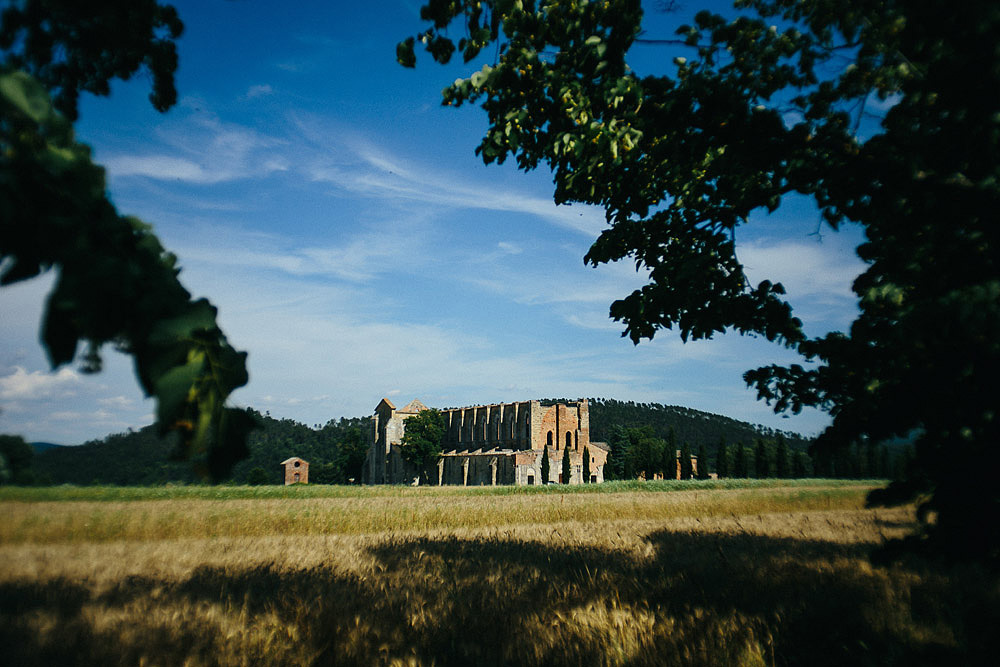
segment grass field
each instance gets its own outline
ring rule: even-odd
[[[912,508],[863,510],[866,483],[804,482],[607,484],[596,487],[529,489],[369,487],[213,487],[0,489],[0,651],[4,664],[546,664],[746,664],[995,664],[1000,594],[995,577],[973,566],[943,568],[914,559],[879,567],[866,559],[870,548],[912,529]]]

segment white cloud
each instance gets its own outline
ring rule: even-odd
[[[156,179],[167,180],[176,180],[206,183],[226,179],[218,175],[209,175],[201,166],[190,160],[166,155],[154,155],[140,156],[121,155],[104,158],[104,165],[114,176],[144,176]]]
[[[299,152],[305,174],[314,182],[328,183],[348,191],[385,202],[396,203],[411,210],[414,204],[421,203],[429,206],[492,211],[533,215],[563,228],[593,237],[606,225],[602,210],[589,206],[556,206],[550,197],[539,197],[524,191],[499,189],[494,181],[475,182],[466,175],[439,170],[422,161],[414,162],[394,154],[390,150],[352,132],[339,129],[332,132],[335,122],[328,119],[298,115],[291,119],[294,128],[311,149]]]
[[[261,176],[289,169],[289,162],[275,152],[283,142],[238,124],[222,122],[211,113],[198,110],[181,119],[165,123],[156,130],[164,145],[160,150],[146,154],[114,153],[100,156],[101,161],[113,177],[141,176],[159,180],[176,180],[198,184],[212,184]],[[183,106],[191,107],[194,103],[190,101]]]
[[[782,283],[791,296],[827,296],[854,299],[851,287],[854,279],[866,266],[854,253],[852,245],[847,247],[830,236],[824,241],[785,241],[774,243],[757,242],[738,246],[738,254],[752,283],[756,283],[765,278]]]
[[[748,280],[755,285],[765,279],[781,283],[791,304],[811,335],[820,335],[829,331],[846,329],[857,314],[857,301],[851,287],[856,277],[867,267],[857,256],[854,249],[857,239],[851,235],[842,233],[826,235],[822,240],[802,240],[760,241],[739,245],[737,252],[744,265]]]
[[[523,248],[516,244],[509,242],[502,241],[497,244],[498,249],[505,254],[519,254],[523,252]]]
[[[170,244],[171,250],[177,254],[185,267],[198,264],[225,272],[240,268],[256,271],[274,271],[296,277],[334,278],[354,283],[362,283],[388,271],[405,271],[429,261],[423,238],[419,231],[422,221],[414,216],[400,221],[388,220],[347,235],[339,242],[326,245],[306,245],[280,235],[241,231],[216,225],[203,224],[194,232]]]
[[[132,399],[121,395],[107,398],[101,398],[97,400],[98,404],[105,407],[124,409],[133,407],[136,402]]]
[[[37,371],[28,372],[24,367],[16,366],[12,374],[5,377],[0,377],[0,399],[9,400],[24,400],[48,398],[56,396],[72,396],[82,380],[77,372],[69,368],[63,368],[56,372],[52,373]]]
[[[49,414],[49,418],[56,421],[81,421],[84,417],[84,413],[73,411],[56,411]]]
[[[274,93],[272,86],[268,84],[261,84],[259,85],[254,85],[249,88],[245,96],[249,99],[270,95]]]

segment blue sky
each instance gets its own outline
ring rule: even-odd
[[[631,263],[587,268],[581,259],[604,225],[601,210],[553,205],[551,176],[544,170],[524,175],[509,165],[485,167],[473,152],[487,124],[481,109],[440,107],[440,89],[473,68],[457,62],[444,68],[419,57],[416,71],[395,64],[395,42],[421,29],[418,2],[343,3],[247,1],[199,0],[174,2],[187,28],[179,43],[178,105],[164,115],[149,106],[147,77],[115,85],[111,98],[84,98],[77,133],[108,171],[110,194],[121,212],[143,217],[181,261],[181,280],[195,296],[207,296],[219,307],[222,326],[236,348],[249,351],[250,384],[233,396],[233,402],[313,425],[334,418],[369,414],[382,396],[441,407],[548,397],[594,396],[681,405],[815,435],[829,420],[818,411],[787,418],[776,416],[745,387],[740,375],[750,367],[794,360],[790,353],[765,341],[731,334],[686,345],[671,331],[634,347],[608,315],[609,305],[643,283]],[[152,422],[153,404],[141,396],[128,359],[107,352],[105,372],[89,377],[70,367],[50,373],[38,341],[39,313],[51,276],[0,290],[0,431],[70,445]],[[816,236],[818,213],[805,202],[791,201],[775,215],[756,218],[738,233],[739,253],[753,282],[766,278],[783,282],[810,334],[846,328],[856,311],[849,285],[862,266],[852,252],[860,237],[853,230]],[[636,46],[632,66],[643,74],[665,71],[674,54],[664,47]],[[649,15],[648,36],[668,36],[680,16]]]

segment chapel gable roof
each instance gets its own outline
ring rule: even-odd
[[[378,405],[376,406],[375,411],[378,412],[383,405],[387,407],[392,411],[396,410],[395,405],[387,398],[382,398]]]
[[[409,403],[398,411],[401,413],[405,413],[414,414],[428,409],[420,400],[415,398]]]

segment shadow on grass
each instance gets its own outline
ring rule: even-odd
[[[7,664],[86,664],[177,663],[376,664],[396,661],[446,665],[493,664],[783,664],[791,665],[994,664],[1000,618],[996,580],[976,568],[935,571],[915,562],[881,569],[868,566],[863,548],[819,541],[734,534],[660,531],[633,548],[564,545],[499,537],[390,538],[370,550],[379,566],[359,575],[333,566],[290,571],[265,563],[244,569],[200,568],[185,580],[168,582],[152,577],[129,576],[101,593],[84,583],[57,579],[44,584],[0,584],[0,640]],[[112,624],[99,630],[90,621],[94,612],[123,616],[132,633]],[[34,631],[39,616],[57,630],[46,634]]]

